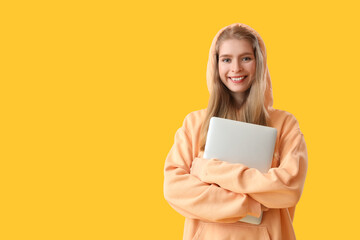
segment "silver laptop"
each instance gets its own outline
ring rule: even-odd
[[[266,173],[270,169],[273,157],[277,133],[277,129],[270,127],[253,124],[216,117],[212,117],[210,120],[209,128],[203,157],[207,159],[214,158],[232,163],[241,163],[251,168],[256,168],[261,172]],[[258,218],[249,215],[241,219],[240,221],[254,224],[260,224],[262,219],[262,215]]]

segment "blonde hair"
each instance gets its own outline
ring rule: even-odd
[[[218,117],[267,126],[267,122],[268,114],[264,102],[266,85],[265,76],[265,69],[263,55],[260,48],[259,42],[256,36],[247,29],[240,26],[234,26],[223,31],[218,38],[215,46],[216,52],[215,60],[213,67],[212,81],[210,92],[210,96],[205,119],[202,126],[200,134],[200,150],[204,151],[210,119],[212,117]],[[252,45],[256,62],[256,67],[255,78],[250,88],[246,92],[246,97],[240,108],[236,107],[236,103],[229,90],[220,79],[218,68],[219,54],[220,45],[225,41],[230,39],[247,39]]]

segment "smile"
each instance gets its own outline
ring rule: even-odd
[[[237,83],[241,82],[241,81],[247,77],[248,76],[243,76],[239,77],[229,77],[232,82]]]

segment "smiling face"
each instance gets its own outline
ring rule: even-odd
[[[219,48],[219,61],[218,63],[220,79],[224,84],[231,92],[236,101],[240,104],[242,103],[244,99],[245,93],[250,87],[255,78],[256,64],[255,56],[252,45],[249,40],[243,39],[240,40],[236,39],[229,39],[223,41]]]

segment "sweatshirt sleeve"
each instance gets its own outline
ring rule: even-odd
[[[193,152],[192,139],[188,130],[183,126],[175,133],[175,141],[165,161],[164,174],[164,197],[175,210],[185,217],[190,218],[213,222],[235,222],[248,215],[259,217],[261,213],[261,204],[246,194],[242,193],[235,193],[222,188],[215,184],[204,183],[196,177],[190,174],[190,169],[193,158]]]
[[[280,159],[280,163],[279,167],[270,169],[267,173],[263,173],[254,168],[249,168],[242,164],[233,164],[215,159],[210,159],[196,158],[197,169],[200,169],[196,176],[201,180],[208,183],[215,183],[224,188],[236,193],[242,193],[247,194],[260,203],[269,208],[286,208],[295,206],[299,200],[303,190],[307,169],[307,150],[304,137],[299,128],[296,120],[290,123],[291,127],[285,130],[280,140],[280,146],[279,151]]]

